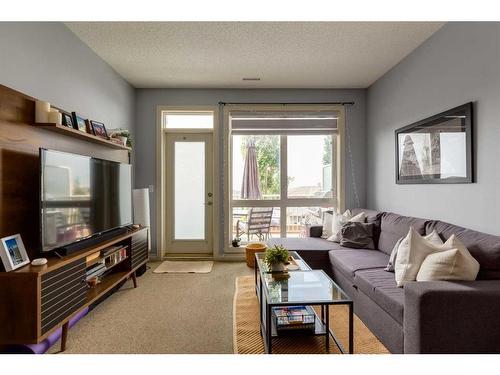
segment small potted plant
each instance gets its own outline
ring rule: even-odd
[[[289,253],[287,249],[281,245],[275,245],[275,246],[266,250],[264,260],[267,265],[272,272],[281,272],[285,271],[285,264],[288,263],[289,257]]]
[[[237,237],[235,237],[232,241],[232,246],[234,247],[238,247],[240,246],[241,238]]]
[[[129,130],[125,129],[113,129],[109,131],[111,139],[112,138],[119,139],[122,143],[124,145],[130,147],[132,147],[132,141],[131,136]]]

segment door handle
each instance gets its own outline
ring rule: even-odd
[[[214,203],[210,201],[208,202],[207,203],[208,206],[212,206],[213,204]]]

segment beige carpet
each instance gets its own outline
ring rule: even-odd
[[[120,290],[98,306],[72,328],[69,332],[66,353],[70,354],[87,353],[171,353],[175,354],[190,353],[198,354],[211,353],[218,354],[233,353],[232,305],[234,294],[236,277],[243,275],[252,275],[253,271],[243,262],[215,262],[212,272],[207,274],[156,274],[152,272],[160,263],[150,263],[151,269],[138,279],[138,288],[134,289],[130,280]],[[59,352],[59,342],[49,350],[53,353]]]
[[[233,304],[234,311],[233,316],[233,330],[234,352],[240,354],[264,354],[264,345],[260,334],[259,307],[254,285],[254,276],[237,277],[236,284],[236,289]],[[326,354],[324,337],[286,337],[284,338],[273,339],[273,353],[280,354],[296,353],[305,354],[321,353]],[[355,315],[354,324],[354,353],[359,354],[385,354],[390,353],[384,346]],[[332,330],[343,346],[347,351],[348,345],[348,306],[339,305],[330,307],[330,322]],[[338,349],[331,339],[330,344],[330,353],[339,353]]]
[[[152,272],[157,273],[211,273],[213,265],[213,261],[164,261]]]

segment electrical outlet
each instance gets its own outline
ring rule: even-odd
[[[149,185],[149,193],[153,193],[154,191],[154,185]]]

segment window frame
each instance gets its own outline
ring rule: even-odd
[[[225,195],[224,200],[224,216],[226,224],[224,228],[224,252],[229,253],[242,252],[242,249],[231,247],[233,218],[233,208],[242,207],[280,207],[280,232],[282,237],[286,237],[286,208],[291,207],[320,207],[333,206],[340,211],[344,211],[344,142],[345,114],[343,105],[292,105],[234,105],[226,104],[223,110],[224,132],[224,147],[225,163],[224,170],[227,177],[224,182]],[[240,110],[259,111],[295,111],[299,112],[310,111],[334,111],[338,113],[337,128],[334,132],[303,131],[286,134],[280,134],[280,200],[249,200],[233,199],[233,182],[232,178],[233,166],[233,136],[231,126],[231,112]],[[332,163],[332,178],[333,196],[329,198],[291,198],[287,197],[288,184],[287,135],[317,135],[327,134],[333,136],[332,149],[332,156],[336,163]],[[252,134],[266,135],[276,134],[276,131],[250,131],[246,132],[239,130],[238,135]]]
[[[215,123],[216,116],[214,108],[208,109],[211,107],[200,107],[190,106],[188,107],[161,107],[164,108],[160,111],[161,123],[161,127],[165,132],[172,133],[201,133],[206,132],[213,133],[216,126],[216,121]],[[168,128],[166,125],[166,116],[169,114],[196,115],[206,114],[211,115],[213,120],[213,124],[212,128]],[[179,108],[187,108],[184,110]]]

